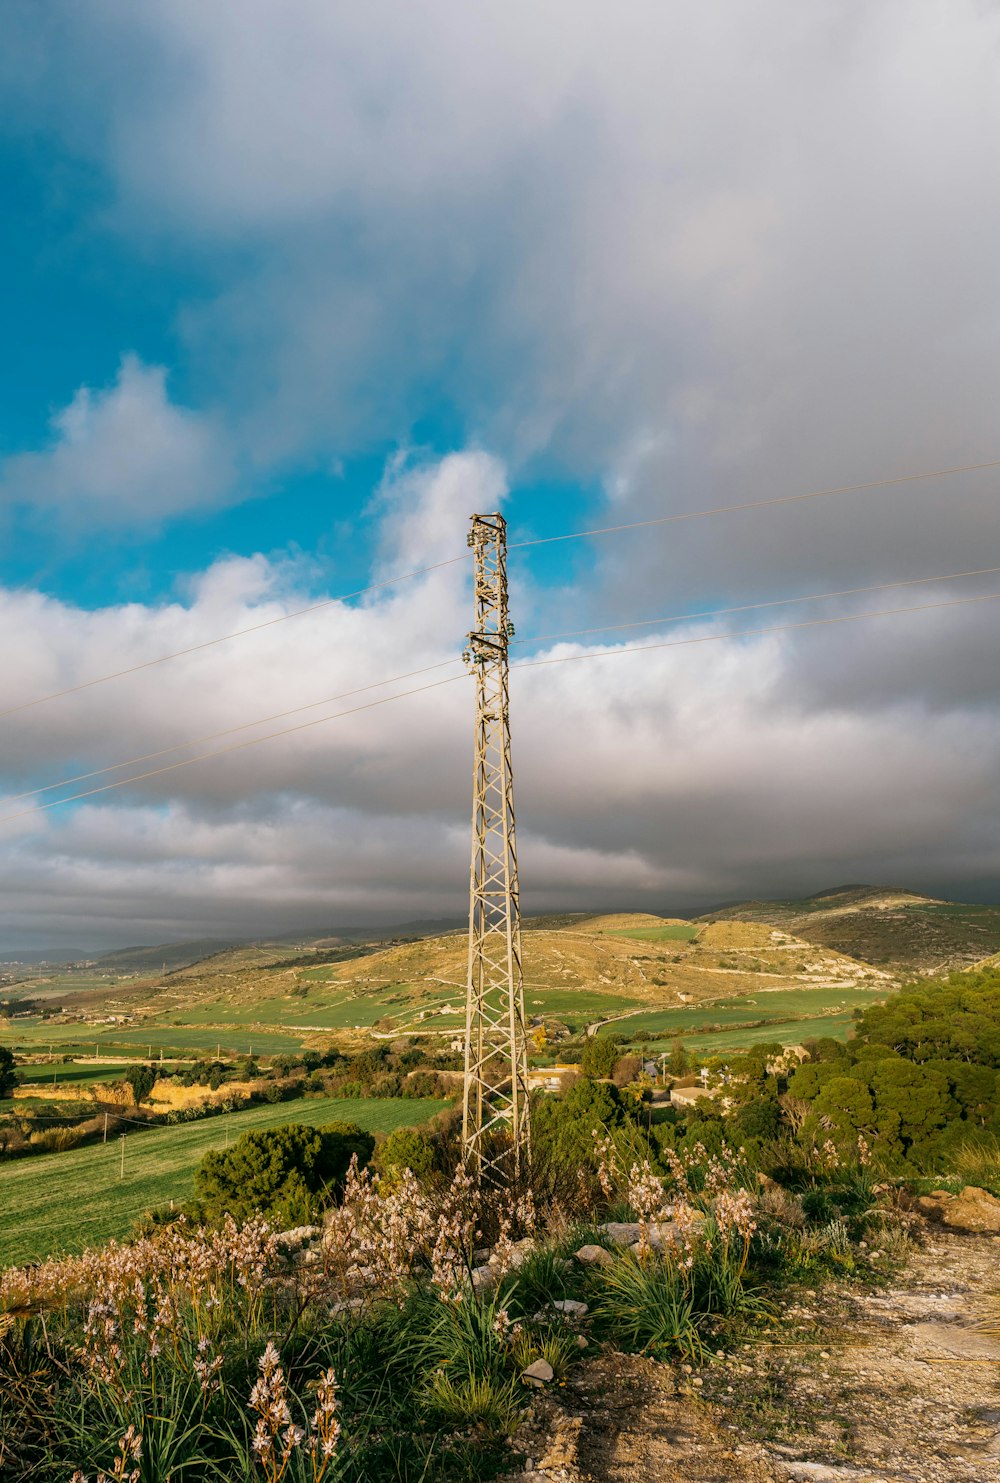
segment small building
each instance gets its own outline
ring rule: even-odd
[[[721,1087],[710,1088],[700,1085],[685,1087],[672,1087],[670,1093],[670,1104],[680,1108],[688,1108],[700,1100],[717,1098],[725,1089]]]

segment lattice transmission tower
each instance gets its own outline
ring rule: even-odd
[[[502,1179],[520,1171],[530,1149],[527,1064],[508,692],[508,646],[513,630],[508,613],[505,519],[499,513],[473,516],[468,541],[474,553],[476,620],[465,656],[476,679],[476,709],[463,1123],[464,1159],[480,1177]]]

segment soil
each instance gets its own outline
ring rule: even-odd
[[[528,1455],[525,1483],[860,1483],[998,1483],[1000,1466],[1000,1237],[960,1235],[925,1226],[903,1271],[877,1292],[840,1286],[790,1297],[773,1341],[742,1346],[694,1372],[633,1355],[603,1354],[581,1367],[564,1387],[540,1398],[516,1445]]]

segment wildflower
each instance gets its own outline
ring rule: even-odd
[[[312,1418],[311,1433],[308,1446],[312,1462],[314,1483],[320,1483],[336,1450],[341,1434],[336,1395],[337,1389],[335,1373],[332,1368],[326,1371],[317,1385],[317,1406]]]
[[[285,1380],[279,1353],[273,1342],[269,1341],[258,1363],[260,1374],[251,1391],[248,1406],[258,1415],[251,1447],[265,1470],[269,1483],[278,1483],[288,1468],[293,1452],[300,1446],[304,1436],[302,1429],[293,1425],[285,1391]]]

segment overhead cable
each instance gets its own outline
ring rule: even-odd
[[[684,511],[646,520],[596,528],[508,543],[508,551],[569,540],[593,537],[723,514],[727,514],[819,499],[842,494],[861,492],[1000,467],[1000,459],[854,484],[832,487],[691,511]]]
[[[16,794],[6,796],[8,802],[17,801],[109,773],[125,767],[156,759],[190,746],[200,745],[210,741],[328,704],[392,683],[398,683],[460,662],[460,656],[456,655],[446,660],[331,696],[217,731],[196,736],[149,753],[137,755],[106,766]]]
[[[468,559],[467,555],[463,554],[390,578],[369,585],[353,592],[330,598],[227,633],[210,638],[193,645],[96,677],[84,682],[18,704],[0,711],[1,718],[26,710],[165,663],[169,661],[196,653],[224,642],[267,629],[288,621],[418,577]]]
[[[459,655],[451,658],[379,681],[229,727],[189,738],[154,751],[136,755],[109,765],[6,796],[8,804],[62,788],[130,766],[157,759],[191,746],[201,745],[260,725],[268,724],[390,684],[399,683],[459,663]],[[940,574],[848,589],[764,601],[751,604],[681,613],[619,624],[512,639],[512,643],[531,644],[665,623],[678,623],[757,610],[939,582],[1000,574],[1000,566],[946,574]]]
[[[760,500],[679,512],[642,521],[568,532],[508,543],[508,551],[685,521],[913,483],[1000,467],[998,459],[882,479],[773,497]],[[190,655],[212,647],[363,596],[470,559],[471,553],[465,552],[415,570],[374,583],[350,593],[326,599],[254,624],[203,640],[198,643],[90,679],[0,710],[0,719]]]
[[[519,661],[511,669],[547,666],[584,660],[610,658],[634,653],[752,637],[815,627],[850,623],[867,619],[949,608],[1000,599],[1000,593],[990,593],[903,607],[817,618],[790,623],[661,641],[645,644],[624,645],[577,654]],[[327,716],[321,717],[158,768],[43,804],[0,816],[1,823],[54,808],[208,760],[384,705],[411,696],[452,684],[467,677],[461,674],[436,681]]]
[[[660,623],[675,623],[808,602],[825,600],[954,580],[1000,574],[1000,566],[954,573],[926,576],[858,587],[739,605],[604,625],[585,629],[511,638],[511,644],[531,644],[650,626]]]

